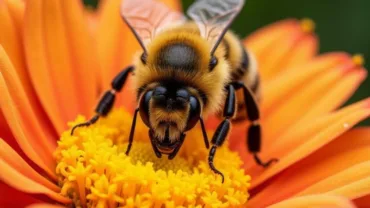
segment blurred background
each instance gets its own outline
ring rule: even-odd
[[[320,39],[320,52],[337,51],[346,51],[350,53],[360,53],[364,55],[366,61],[365,65],[368,70],[370,66],[370,0],[364,0],[295,0],[246,0],[246,4],[243,10],[232,26],[233,30],[242,37],[246,36],[256,29],[275,21],[291,17],[299,18],[299,19],[307,17],[313,19],[316,24],[316,32]],[[370,96],[370,77],[360,86],[360,88],[347,104],[363,99]],[[99,0],[83,0],[88,5],[94,7],[98,5]],[[182,0],[184,11],[194,0]],[[370,125],[370,118],[362,124]]]

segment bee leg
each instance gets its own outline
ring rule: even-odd
[[[72,129],[71,132],[71,134],[72,136],[76,128],[82,127],[89,126],[92,124],[93,124],[99,119],[99,115],[96,115],[92,117],[89,121],[75,125]]]
[[[209,142],[207,134],[204,123],[203,118],[198,119],[200,120],[201,127],[204,140],[206,148],[209,149]]]
[[[133,71],[135,67],[131,66],[130,66],[120,72],[113,80],[111,84],[112,88],[111,90],[106,91],[102,98],[100,100],[95,110],[96,114],[95,116],[94,116],[88,121],[74,126],[71,131],[71,136],[77,128],[85,126],[90,126],[90,125],[95,123],[101,116],[105,116],[109,113],[112,108],[114,104],[115,98],[115,93],[120,92],[127,79],[129,73]]]
[[[162,157],[162,154],[159,150],[155,144],[155,140],[153,135],[154,133],[152,129],[149,130],[149,135],[152,147],[157,157],[160,158]]]
[[[224,108],[223,113],[224,120],[220,123],[215,132],[211,141],[212,145],[212,146],[209,153],[208,162],[211,169],[217,174],[221,175],[222,179],[222,184],[224,181],[224,175],[218,170],[214,167],[213,162],[217,147],[220,147],[224,142],[227,137],[231,127],[231,123],[230,119],[234,116],[235,112],[236,102],[235,88],[231,85],[226,86],[227,91],[227,95]]]
[[[125,153],[127,155],[129,155],[129,153],[131,149],[134,137],[135,130],[137,117],[139,110],[139,108],[137,108],[134,113],[134,114],[131,126],[129,138],[129,142]]]
[[[260,152],[261,146],[261,127],[259,121],[260,116],[259,113],[259,109],[256,101],[251,91],[245,85],[243,82],[237,82],[233,83],[233,84],[236,90],[242,88],[244,96],[244,100],[247,112],[248,118],[251,122],[251,124],[248,129],[247,138],[247,143],[249,152],[253,154],[255,162],[259,165],[265,167],[267,167],[273,163],[278,161],[278,159],[274,158],[271,159],[266,162],[264,162],[259,158],[258,153]]]
[[[184,141],[186,135],[182,133],[179,141],[177,142],[179,143],[172,153],[168,155],[168,159],[171,160],[175,157],[180,149],[180,148],[182,145]]]

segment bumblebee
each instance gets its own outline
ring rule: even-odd
[[[134,113],[126,154],[128,155],[133,143],[137,117],[139,114],[149,131],[149,137],[155,154],[159,159],[164,153],[170,159],[174,158],[180,149],[185,139],[187,132],[200,122],[206,149],[210,148],[208,160],[210,168],[224,180],[223,174],[214,166],[213,161],[218,147],[222,145],[227,137],[233,121],[248,119],[251,124],[247,131],[247,142],[249,150],[254,156],[255,161],[260,165],[266,167],[277,159],[272,159],[267,162],[262,162],[257,154],[260,150],[261,142],[261,128],[259,122],[259,114],[258,103],[260,86],[256,62],[251,53],[246,50],[236,35],[229,31],[229,27],[244,5],[244,0],[199,0],[192,4],[186,13],[193,21],[184,21],[184,17],[179,13],[172,11],[163,4],[155,0],[124,0],[121,9],[121,14],[124,21],[132,31],[143,50],[134,58],[134,64],[120,72],[111,83],[112,89],[107,91],[101,99],[96,109],[96,115],[86,122],[74,126],[71,133],[78,127],[88,126],[96,122],[99,118],[108,114],[112,108],[115,99],[116,93],[121,91],[129,74],[133,73],[134,82],[137,95],[137,107]],[[203,118],[212,113],[217,113],[224,119],[217,128],[211,140],[211,148],[205,129]]]

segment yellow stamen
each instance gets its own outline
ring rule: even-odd
[[[358,66],[363,66],[365,64],[365,60],[362,54],[356,54],[352,56],[352,60],[354,63],[355,64]]]
[[[183,206],[187,207],[220,205],[222,207],[244,207],[249,196],[248,191],[250,178],[241,167],[242,163],[237,154],[230,151],[226,146],[219,148],[215,158],[215,166],[225,174],[225,183],[221,184],[221,178],[210,170],[207,161],[208,151],[204,146],[201,130],[195,129],[188,133],[181,150],[174,160],[168,160],[165,154],[160,160],[154,154],[147,135],[147,129],[140,121],[136,129],[134,143],[129,157],[125,155],[127,144],[127,137],[129,133],[132,116],[122,110],[114,110],[108,117],[100,120],[95,124],[87,128],[79,128],[72,137],[69,130],[63,133],[55,154],[58,164],[56,170],[61,187],[61,194],[71,197],[76,207],[174,207]],[[71,125],[85,121],[83,117],[79,117]]]
[[[300,21],[300,25],[302,29],[305,33],[310,33],[315,31],[316,24],[315,23],[312,19],[306,18],[305,18]]]

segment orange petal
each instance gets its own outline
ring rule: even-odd
[[[305,86],[322,73],[333,68],[339,67],[345,65],[349,65],[352,61],[349,55],[345,53],[330,53],[323,55],[319,56],[314,59],[306,64],[299,66],[294,67],[287,72],[282,73],[272,80],[263,84],[263,92],[262,109],[265,114],[271,111],[271,108],[275,107],[282,102],[287,99],[295,92]]]
[[[285,56],[285,60],[282,62],[280,66],[276,66],[276,68],[280,67],[282,69],[286,69],[283,71],[287,71],[292,68],[303,64],[310,60],[317,54],[318,50],[318,38],[313,34],[309,34],[302,37],[299,41],[289,53],[289,54]]]
[[[300,122],[304,122],[308,119],[311,119],[320,115],[322,115],[332,111],[336,109],[345,103],[353,94],[358,88],[362,82],[367,78],[367,72],[364,68],[363,70],[358,70],[354,72],[348,74],[340,80],[338,84],[334,85],[331,89],[327,90],[327,92],[323,93],[321,99],[319,98],[314,106],[304,113],[304,115],[300,118]],[[296,125],[300,125],[297,121]]]
[[[244,42],[245,46],[250,50],[253,51],[257,58],[259,59],[263,58],[262,56],[262,52],[266,50],[272,43],[280,39],[285,36],[290,32],[297,29],[298,27],[297,20],[293,19],[287,19],[285,20],[279,21],[267,26],[263,27],[260,29],[254,32],[245,39]]]
[[[288,69],[289,66],[292,66],[292,64],[306,64],[316,54],[317,42],[315,37],[308,35],[299,30],[290,33],[287,37],[286,37],[279,40],[271,44],[269,48],[265,51],[263,53],[264,58],[259,63],[259,69],[261,73],[261,77],[262,81],[268,80],[274,78],[278,74]],[[301,57],[296,58],[293,54]],[[303,50],[304,55],[300,54]],[[295,58],[294,62],[290,59]]]
[[[71,203],[70,199],[62,196],[58,193],[48,188],[43,185],[32,180],[28,178],[24,175],[14,169],[6,163],[4,161],[0,160],[0,167],[2,171],[0,173],[1,179],[7,184],[14,188],[27,193],[34,194],[44,194],[51,198],[52,199],[58,202],[66,204]]]
[[[7,165],[11,167],[17,171],[21,174],[28,177],[29,179],[34,181],[56,192],[59,192],[60,188],[56,185],[38,173],[21,158],[5,141],[0,138],[0,155],[3,160]]]
[[[15,25],[20,30],[22,30],[22,28],[24,13],[25,5],[24,0],[5,0],[6,3],[10,12]]]
[[[84,7],[84,11],[87,21],[87,25],[88,23],[90,33],[93,35],[94,40],[95,40],[95,36],[97,31],[97,27],[99,19],[99,11],[98,13],[99,8],[95,10],[88,7]],[[99,3],[99,5],[103,3],[101,0]]]
[[[346,185],[360,180],[369,175],[370,168],[366,169],[370,160],[367,155],[370,150],[370,128],[354,129],[344,134],[337,139],[301,161],[295,164],[277,176],[260,192],[249,201],[250,204],[268,205],[291,197],[298,194],[298,196],[314,194],[319,194],[334,190],[340,187],[346,187]],[[341,195],[352,198],[349,194],[342,194]],[[343,172],[347,172],[347,174],[337,174]],[[285,184],[282,190],[282,184]],[[368,191],[370,190],[370,186],[368,186]],[[330,179],[336,179],[336,181]]]
[[[97,98],[97,92],[98,88],[97,84],[97,76],[100,70],[95,45],[92,37],[86,24],[86,20],[82,3],[82,1],[61,1],[61,5],[64,18],[64,24],[68,26],[64,29],[67,35],[67,42],[69,45],[69,55],[71,59],[74,73],[74,78],[76,82],[75,88],[73,89],[78,95],[79,102],[81,102],[82,106],[80,113],[87,115],[91,114],[91,110],[95,106]]]
[[[125,58],[128,59],[128,54],[122,54],[121,52],[123,45],[123,36],[122,38],[123,33],[129,33],[129,29],[125,27],[123,22],[119,14],[119,10],[121,2],[120,0],[112,0],[110,1],[106,1],[102,6],[100,14],[100,20],[97,26],[97,44],[98,58],[101,64],[101,77],[103,84],[104,89],[109,87],[110,82],[117,73],[126,65],[120,64],[121,58]],[[125,61],[127,66],[131,60],[126,60]],[[126,44],[125,48],[129,49]]]
[[[128,27],[124,23],[119,14],[118,8],[120,8],[121,0],[106,1],[101,8],[100,20],[97,29],[97,43],[98,57],[101,64],[101,76],[102,90],[106,90],[110,89],[110,82],[119,71],[131,64],[133,55],[139,50],[139,46],[136,40],[131,33]],[[135,100],[133,91],[129,91],[131,82],[125,83],[125,85],[121,93],[125,96],[118,96],[118,99],[123,99],[120,97],[126,97],[124,102],[118,100],[115,102],[125,104],[125,107],[132,109],[133,104]]]
[[[42,13],[43,23],[42,28],[38,28],[43,32],[44,42],[44,49],[46,53],[46,58],[48,61],[48,72],[50,75],[54,85],[53,84],[57,96],[53,96],[60,102],[59,105],[60,109],[65,122],[74,119],[81,110],[83,106],[80,102],[80,95],[77,90],[80,86],[76,76],[79,68],[73,68],[73,64],[71,59],[72,51],[69,44],[67,34],[67,21],[63,16],[65,11],[63,10],[62,1],[54,0],[49,0],[47,1],[42,1]],[[32,75],[35,72],[31,71]]]
[[[26,155],[49,174],[50,176],[54,176],[54,170],[55,162],[52,157],[53,152],[56,146],[55,142],[44,132],[37,120],[37,115],[35,115],[30,106],[25,93],[22,88],[21,84],[14,71],[13,67],[0,45],[0,91],[2,94],[0,97],[0,104],[2,112],[11,130],[19,145]]]
[[[352,202],[347,199],[343,197],[336,196],[330,195],[311,195],[309,196],[297,197],[286,200],[270,206],[267,208],[286,208],[290,207],[299,208],[308,208],[306,207],[315,208],[331,207],[340,208],[352,208],[356,207],[352,204]]]
[[[316,77],[316,78],[300,89],[298,89],[282,102],[277,105],[274,110],[267,115],[262,122],[262,125],[269,129],[264,135],[268,138],[273,138],[285,131],[288,127],[297,122],[304,117],[308,118],[317,116],[323,113],[331,111],[340,106],[359,85],[363,81],[366,76],[366,71],[363,69],[353,69],[349,72],[341,67],[338,69],[332,69],[325,72]],[[320,104],[325,104],[328,106],[317,106]],[[338,92],[338,90],[342,90],[346,90],[343,92]],[[334,97],[334,100],[327,100]]]
[[[355,202],[356,207],[361,208],[366,208],[369,204],[370,199],[370,195],[369,195],[353,200],[354,204]]]
[[[26,71],[26,66],[25,59],[23,51],[22,38],[22,23],[19,19],[23,19],[24,7],[24,2],[19,0],[13,1],[0,1],[0,31],[7,31],[0,36],[0,43],[4,48],[11,60],[14,65],[18,75],[26,88],[30,90],[32,89],[30,81]],[[9,8],[13,8],[12,10]]]
[[[24,9],[25,5],[24,1],[18,0],[8,0],[0,2],[0,17],[1,21],[0,27],[0,31],[8,31],[0,36],[0,45],[2,45],[9,57],[9,58],[14,65],[15,70],[22,84],[24,90],[27,95],[29,101],[32,108],[38,116],[40,121],[48,121],[47,115],[42,108],[40,101],[39,101],[34,88],[31,81],[27,70],[26,61],[25,54],[24,56],[23,39],[22,35],[23,33],[23,27]],[[53,129],[49,132],[54,135]]]
[[[40,103],[37,97],[29,76],[27,71],[25,58],[23,49],[22,38],[23,30],[22,30],[24,11],[24,2],[20,0],[7,0],[5,1],[0,1],[0,31],[7,31],[0,36],[0,45],[2,45],[7,53],[15,68],[17,74],[28,97],[31,106],[37,113],[41,119],[46,119],[46,115],[43,111]]]
[[[0,138],[7,138],[12,137],[12,134],[10,129],[1,110],[0,111],[0,130],[1,128],[0,134]]]
[[[12,207],[16,208],[21,207],[25,207],[31,204],[37,203],[41,203],[43,202],[38,199],[37,199],[31,195],[17,190],[9,186],[2,181],[0,179],[0,207],[5,207],[3,208]]]
[[[317,120],[313,120],[304,124],[297,130],[292,130],[295,135],[286,135],[287,138],[295,139],[294,145],[289,145],[290,139],[278,138],[286,141],[285,146],[276,149],[272,148],[270,151],[266,151],[261,154],[264,159],[268,153],[268,157],[279,157],[279,162],[267,169],[263,170],[263,168],[255,166],[252,162],[254,161],[246,161],[247,172],[255,179],[252,182],[252,187],[258,185],[295,163],[306,157],[314,152],[318,149],[335,139],[359,122],[369,117],[370,113],[370,106],[369,99],[350,106],[340,111],[323,117]],[[297,142],[298,139],[301,142]],[[279,145],[274,145],[275,147]]]
[[[305,195],[312,192],[319,193],[326,193],[345,196],[349,198],[354,199],[362,197],[370,194],[370,159],[369,161],[362,163],[348,169],[330,177],[320,182],[313,185],[302,192],[298,195]]]
[[[366,99],[362,101],[346,107],[336,112],[337,113],[322,116],[317,119],[313,119],[293,128],[289,128],[289,130],[283,134],[278,136],[275,141],[271,140],[268,142],[266,142],[265,149],[266,151],[262,154],[283,154],[289,151],[293,150],[298,146],[302,145],[306,140],[312,137],[319,132],[325,130],[328,126],[328,124],[335,123],[338,119],[343,117],[347,115],[347,116],[357,111],[368,107],[370,103],[370,99]]]
[[[57,205],[53,204],[49,204],[43,203],[44,204],[39,203],[41,204],[33,204],[26,207],[27,208],[66,208],[66,206]]]
[[[57,0],[45,1],[38,0],[26,6],[24,30],[24,39],[28,66],[32,81],[35,87],[41,101],[59,133],[65,129],[67,121],[74,119],[78,113],[89,112],[95,100],[96,88],[95,74],[98,70],[94,55],[93,41],[90,36],[84,17],[82,7],[77,1],[66,2]]]
[[[272,25],[262,29],[246,39],[246,46],[256,55],[259,65],[262,81],[272,79],[275,75],[291,66],[298,64],[298,65],[306,63],[309,60],[317,53],[317,40],[313,34],[305,32],[302,28],[300,22],[296,20],[287,20],[285,21],[276,23]]]
[[[40,100],[44,108],[58,132],[62,132],[66,126],[65,119],[66,119],[65,115],[68,110],[64,112],[62,107],[69,104],[61,102],[59,91],[54,88],[56,87],[54,78],[69,79],[64,84],[69,87],[71,86],[69,83],[73,76],[66,77],[65,74],[61,73],[56,77],[55,77],[49,64],[48,55],[46,50],[47,46],[44,37],[44,33],[43,29],[44,25],[42,10],[43,9],[41,0],[35,0],[31,4],[27,4],[25,13],[24,24],[24,41],[25,51],[31,79]]]
[[[4,141],[18,153],[21,157],[27,161],[29,158],[27,157],[19,146],[16,139],[14,137],[8,124],[5,119],[4,114],[3,116],[1,109],[0,111],[0,130],[1,128],[0,134],[0,138],[4,139]]]

